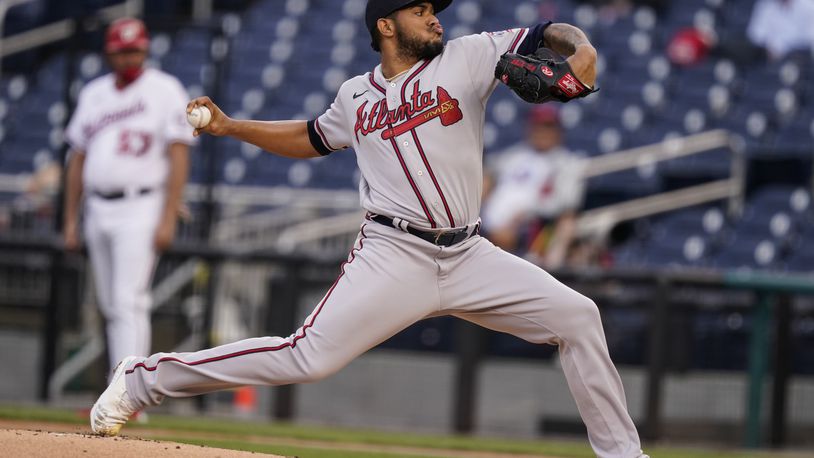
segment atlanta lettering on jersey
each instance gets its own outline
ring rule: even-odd
[[[418,80],[413,86],[413,91],[408,101],[389,111],[385,99],[383,98],[375,102],[368,108],[368,101],[363,102],[357,110],[354,131],[358,142],[360,133],[364,136],[383,129],[381,136],[385,140],[405,133],[435,118],[440,118],[442,125],[447,126],[455,123],[463,119],[463,114],[459,107],[458,99],[453,99],[443,87],[437,86],[435,98],[431,91],[420,91]]]
[[[143,102],[140,100],[133,105],[117,111],[106,113],[95,121],[87,125],[83,126],[84,134],[87,139],[91,139],[94,135],[107,126],[143,112],[147,109]]]

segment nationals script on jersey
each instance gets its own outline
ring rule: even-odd
[[[88,189],[104,191],[130,186],[152,188],[164,185],[168,170],[166,154],[168,146],[173,143],[193,144],[194,139],[187,123],[185,110],[188,99],[186,92],[180,82],[174,77],[155,69],[146,69],[138,79],[123,89],[116,89],[114,75],[108,74],[89,82],[80,93],[76,110],[66,131],[68,141],[74,150],[86,152],[83,176],[84,186]]]
[[[462,227],[477,222],[481,203],[483,130],[486,102],[498,83],[494,76],[494,68],[500,56],[507,52],[533,52],[542,40],[543,32],[550,22],[533,27],[467,36],[449,41],[441,54],[430,60],[419,61],[407,72],[391,81],[385,80],[379,64],[372,72],[352,78],[341,87],[335,100],[326,113],[308,123],[312,144],[323,155],[349,146],[355,149],[362,176],[360,184],[361,203],[364,208],[375,213],[404,219],[414,226],[426,228]]]

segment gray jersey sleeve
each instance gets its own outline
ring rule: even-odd
[[[307,123],[309,138],[313,147],[322,155],[327,155],[335,151],[342,149],[347,148],[352,144],[351,133],[353,129],[348,118],[348,114],[344,106],[343,99],[347,94],[346,89],[347,83],[340,88],[340,89],[334,101],[325,113],[312,120]]]

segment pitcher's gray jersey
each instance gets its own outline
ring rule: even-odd
[[[540,37],[547,23],[531,29],[525,28],[467,36],[448,42],[442,54],[431,60],[418,61],[409,71],[389,82],[383,77],[380,64],[372,72],[352,78],[341,87],[335,100],[327,112],[309,124],[312,142],[323,155],[349,146],[355,148],[362,177],[360,184],[361,205],[373,213],[402,217],[414,226],[426,228],[464,227],[477,221],[481,204],[483,129],[486,102],[498,83],[494,76],[494,66],[504,52],[516,52],[529,33]]]

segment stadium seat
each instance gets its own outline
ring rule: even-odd
[[[739,310],[716,309],[708,310],[701,309],[694,312],[692,319],[692,349],[689,353],[693,356],[692,367],[697,369],[742,370],[747,367],[751,319],[749,315]]]
[[[666,236],[651,240],[647,245],[647,249],[652,252],[648,260],[650,265],[674,267],[681,266],[700,266],[705,265],[707,253],[706,243],[703,237],[698,235],[691,235],[687,237],[678,237],[671,234]]]
[[[811,157],[811,153],[814,149],[814,136],[812,136],[807,122],[811,118],[806,116],[802,118],[798,118],[790,123],[779,127],[776,131],[770,144],[771,148],[780,155],[789,156]]]
[[[614,266],[632,268],[645,268],[651,265],[649,259],[649,253],[646,243],[641,240],[632,240],[612,250],[612,261]]]
[[[814,254],[810,251],[799,250],[791,254],[786,261],[786,265],[789,271],[804,273],[810,273],[814,272]],[[812,248],[812,244],[808,244],[808,248]]]
[[[379,345],[383,348],[397,348],[403,350],[443,352],[450,352],[454,349],[455,335],[455,320],[451,317],[439,317],[420,321],[397,334]]]
[[[586,198],[586,208],[606,205],[640,197],[651,195],[659,192],[661,184],[659,177],[644,177],[636,170],[626,170],[592,178],[588,180]]]
[[[790,185],[768,185],[754,191],[749,197],[749,202],[752,207],[747,208],[746,213],[750,214],[749,218],[756,219],[763,217],[763,211],[788,211],[793,209],[792,197],[794,192],[800,188]],[[804,210],[809,206],[807,205],[801,208],[798,203],[798,208]]]
[[[781,248],[766,231],[741,222],[736,227],[729,244],[720,250],[712,262],[714,266],[720,268],[741,269],[778,270],[783,269],[783,253]]]

